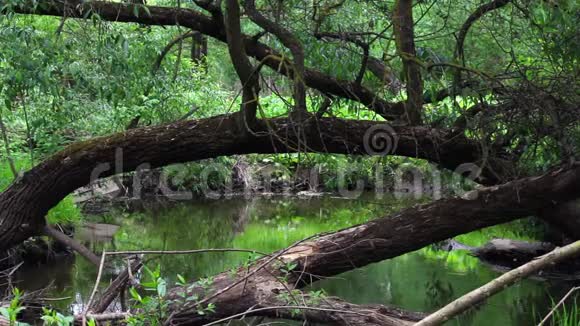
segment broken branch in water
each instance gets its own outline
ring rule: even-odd
[[[478,303],[514,284],[518,281],[553,264],[563,261],[576,255],[580,254],[580,240],[566,246],[556,249],[551,252],[506,273],[479,288],[472,291],[459,298],[420,321],[414,326],[428,326],[439,325],[469,309]]]
[[[143,265],[142,261],[138,258],[129,264],[127,268],[123,272],[119,274],[115,280],[108,286],[100,297],[99,301],[95,302],[89,306],[88,311],[97,314],[103,313],[113,301],[117,295],[121,293],[125,289],[126,285],[130,280],[130,276],[138,271]]]

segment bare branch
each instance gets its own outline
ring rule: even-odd
[[[454,53],[456,62],[460,63],[465,67],[464,56],[464,43],[469,30],[474,23],[482,17],[489,12],[502,7],[506,5],[512,1],[510,0],[495,0],[480,6],[472,13],[464,23],[461,28],[457,37],[457,41],[456,46]],[[454,84],[456,88],[461,81],[461,70],[456,70]]]
[[[44,234],[67,246],[72,248],[94,265],[99,266],[100,262],[100,258],[93,253],[93,252],[83,245],[76,240],[57,230],[49,225],[44,226]]]
[[[197,34],[193,31],[189,31],[187,32],[182,34],[176,37],[168,43],[158,56],[153,66],[153,74],[154,74],[158,71],[160,67],[162,62],[166,56],[173,47],[174,46],[180,42],[188,38],[193,37]]]
[[[251,20],[268,32],[274,34],[282,43],[286,47],[291,51],[294,60],[293,65],[294,72],[293,76],[294,82],[294,94],[295,106],[294,111],[298,116],[300,121],[305,117],[306,109],[306,92],[304,82],[305,69],[304,56],[304,51],[301,43],[291,32],[280,25],[268,19],[257,10],[254,0],[245,0],[245,7],[247,15],[249,16]]]
[[[470,292],[459,298],[414,325],[419,326],[431,326],[440,325],[452,318],[468,310],[484,300],[512,285],[518,281],[535,273],[549,266],[573,257],[580,254],[580,241],[575,242],[562,248],[558,248],[549,253],[523,265],[504,274],[481,287]]]
[[[231,60],[242,84],[243,90],[241,110],[243,114],[245,127],[250,127],[255,123],[258,105],[259,83],[258,75],[253,68],[245,51],[240,23],[240,8],[237,0],[226,0],[226,13],[224,21],[225,23],[228,48]]]
[[[543,326],[550,318],[556,311],[559,307],[563,305],[566,300],[575,292],[579,290],[580,290],[580,286],[575,286],[577,287],[572,287],[562,298],[551,310],[542,320],[537,326]]]

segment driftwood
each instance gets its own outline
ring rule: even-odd
[[[92,303],[88,310],[89,311],[94,314],[100,314],[106,311],[106,310],[116,297],[121,295],[121,290],[122,292],[130,281],[130,277],[139,271],[143,265],[142,260],[138,258],[133,260],[127,268],[117,276],[105,290],[98,301]]]
[[[65,245],[72,248],[95,265],[99,266],[100,259],[90,250],[76,240],[57,230],[49,225],[44,226],[44,233],[48,236]]]
[[[544,268],[580,254],[580,240],[562,248],[558,248],[543,256],[502,275],[481,287],[466,294],[430,315],[414,326],[430,326],[439,325],[469,309],[478,303],[501,291],[520,280]]]
[[[508,239],[493,239],[484,245],[472,250],[473,255],[486,262],[507,267],[518,267],[525,263],[530,261],[536,257],[540,256],[552,251],[556,248],[553,244],[544,242],[531,242]]]
[[[533,260],[537,257],[541,256],[550,252],[557,247],[553,244],[545,242],[531,242],[507,239],[493,239],[481,247],[471,250],[474,256],[478,257],[483,262],[490,265],[494,269],[503,272],[523,265]],[[580,261],[576,260],[570,260],[545,268],[535,276],[543,279],[576,280],[580,279]]]

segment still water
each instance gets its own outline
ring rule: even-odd
[[[320,232],[338,229],[395,212],[416,202],[410,200],[364,196],[358,199],[327,197],[302,199],[286,197],[243,199],[228,199],[155,205],[133,213],[120,211],[103,216],[91,218],[92,222],[119,225],[76,232],[76,237],[96,252],[134,249],[177,250],[208,248],[241,248],[269,252],[282,248],[300,239]],[[323,289],[329,295],[338,296],[355,303],[376,303],[396,305],[411,310],[429,312],[439,307],[499,275],[464,252],[456,251],[448,253],[426,248],[409,254],[352,271],[314,284],[312,288]],[[559,298],[573,285],[554,281],[525,280],[490,299],[486,304],[449,323],[457,325],[531,325],[540,320],[552,304],[552,300]],[[45,296],[59,299],[53,303],[61,309],[78,311],[91,292],[96,276],[96,268],[81,257],[71,257],[50,265],[23,269],[18,274],[20,288],[29,291],[50,287]],[[193,255],[149,256],[148,266],[154,268],[159,265],[164,276],[172,283],[179,273],[189,280],[212,275],[239,265],[248,259],[248,253],[206,253]],[[530,238],[530,232],[521,230],[524,223],[519,222],[487,229],[462,236],[460,240],[471,245],[479,245],[493,237]],[[119,270],[123,267],[123,261],[118,261]]]

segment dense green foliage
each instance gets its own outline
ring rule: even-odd
[[[21,0],[0,1],[0,188],[1,192],[24,172],[74,142],[132,129],[172,122],[182,119],[200,119],[238,111],[242,88],[225,44],[216,39],[208,39],[208,55],[202,60],[192,57],[193,37],[167,44],[189,31],[181,26],[151,26],[110,22],[90,12],[82,19],[17,14]],[[413,9],[416,54],[411,60],[421,68],[424,127],[475,140],[481,148],[483,166],[491,157],[515,164],[507,179],[538,173],[573,160],[580,151],[580,95],[578,80],[580,49],[578,2],[573,0],[555,1],[515,0],[474,20],[461,49],[456,48],[459,31],[484,1],[415,1]],[[317,233],[336,230],[397,211],[410,203],[404,200],[390,202],[388,196],[371,203],[332,204],[332,209],[321,204],[317,215],[288,201],[268,203],[258,210],[239,211],[235,205],[221,211],[225,218],[210,218],[212,208],[191,213],[191,207],[178,205],[165,214],[116,212],[97,222],[116,222],[122,226],[113,243],[91,243],[97,249],[184,249],[212,247],[231,247],[270,252]],[[406,101],[404,63],[407,57],[397,49],[393,15],[394,1],[287,0],[283,1],[257,1],[259,8],[269,17],[293,33],[304,45],[306,66],[328,75],[328,80],[356,81],[385,102]],[[362,157],[316,153],[285,154],[233,156],[164,167],[173,187],[202,195],[208,188],[222,191],[232,182],[233,172],[241,165],[249,166],[244,174],[271,168],[277,181],[290,183],[310,168],[317,168],[324,190],[352,189],[360,180],[368,189],[381,176],[381,185],[393,189],[397,177],[395,170],[414,169],[421,172],[429,184],[440,169],[430,163],[410,157]],[[208,277],[224,270],[245,267],[261,254],[225,253],[156,258],[147,264],[142,290],[131,289],[132,303],[139,312],[128,322],[135,325],[161,323],[167,316],[166,287],[196,279],[200,287],[212,285]],[[399,303],[413,309],[432,310],[455,296],[451,285],[441,285],[438,280],[453,272],[489,280],[496,275],[487,270],[481,272],[479,262],[465,252],[442,252],[429,247],[399,258],[395,263],[370,266],[366,272],[380,282],[385,275],[402,278],[408,273],[412,286],[428,292],[425,302],[400,294]],[[273,69],[263,68],[260,72],[262,90],[259,97],[258,118],[286,117],[293,108],[292,81]],[[475,247],[496,236],[534,241],[537,229],[527,221],[477,231],[456,239]],[[355,100],[333,96],[323,117],[384,121],[382,117]],[[48,223],[78,223],[82,216],[71,195],[48,213]],[[259,40],[288,58],[293,56],[273,34],[260,35],[261,28],[244,16],[241,22],[244,34],[259,36]],[[386,83],[369,69],[360,70],[366,59],[358,41],[365,43],[369,55],[382,65],[396,83]],[[80,261],[76,267],[85,272],[70,278],[85,293],[94,275],[93,267]],[[315,87],[307,91],[307,110],[315,114],[328,96]],[[578,324],[578,309],[566,307],[555,315],[564,326]],[[193,1],[153,0],[146,5],[182,7],[203,11]],[[9,308],[2,308],[1,314],[13,323],[19,311],[20,292],[15,292]],[[46,310],[43,319],[49,325],[70,324],[70,318],[53,310]],[[445,170],[442,175],[446,187],[471,188]],[[364,278],[354,272],[343,276],[373,294]],[[533,285],[521,290],[535,301],[542,294],[543,288]],[[350,294],[354,301],[393,302],[379,297],[358,297],[355,288]],[[424,284],[419,272],[409,269],[429,267],[434,276]],[[356,35],[357,42],[319,35],[344,33]],[[321,285],[334,295],[344,290],[330,280]],[[481,109],[459,129],[457,122],[475,108]],[[512,304],[517,296],[512,293],[498,299],[498,304]],[[379,283],[379,290],[393,294],[406,289],[387,289],[387,281]],[[216,306],[199,307],[200,314],[213,312]],[[467,281],[458,286],[463,292],[474,284]],[[408,122],[393,118],[392,125],[403,126]],[[442,90],[451,95],[436,98]],[[209,165],[216,169],[205,176]]]
[[[189,59],[191,40],[186,38],[169,52],[158,70],[154,68],[160,52],[170,40],[184,31],[181,27],[158,28],[106,22],[94,17],[88,20],[67,20],[62,26],[58,18],[8,14],[0,17],[0,40],[3,46],[0,56],[0,116],[6,126],[10,152],[17,156],[26,154],[33,164],[73,141],[124,130],[137,115],[141,126],[173,121],[197,108],[190,118],[206,117],[236,110],[239,92],[234,71],[229,61],[225,45],[210,39],[206,68]],[[425,112],[427,121],[442,125],[449,124],[466,108],[484,98],[492,104],[499,99],[484,90],[490,76],[504,79],[504,86],[516,88],[528,83],[572,102],[578,99],[574,87],[580,49],[577,33],[576,1],[563,1],[557,6],[544,2],[534,2],[526,8],[524,3],[517,3],[502,10],[493,11],[476,22],[468,35],[464,51],[477,85],[463,90],[461,96],[429,104]],[[454,38],[447,32],[457,30],[478,5],[478,1],[467,2],[461,6],[452,6],[450,1],[421,1],[415,7],[418,58],[423,65],[442,64],[424,71],[426,99],[452,84],[454,70],[444,64],[453,64]],[[395,72],[400,70],[400,61],[395,59],[394,41],[389,38],[390,4],[356,1],[343,3],[341,9],[330,9],[332,4],[322,1],[310,27],[323,31],[353,31],[379,34],[369,39],[371,56],[385,59]],[[304,4],[293,2],[285,12],[284,24],[295,31],[306,45],[307,64],[338,78],[352,79],[360,67],[359,49],[352,44],[329,40],[320,43],[305,27],[299,28],[293,26],[303,18]],[[514,128],[521,128],[519,137],[535,139],[537,117],[523,115],[518,119],[504,117],[468,131],[471,136],[483,140],[500,137]],[[264,70],[265,83],[260,112],[266,116],[277,116],[287,113],[291,100],[287,81],[277,79],[275,91],[271,88],[276,72]],[[558,162],[560,150],[556,141],[550,136],[536,139],[524,155],[523,167],[530,169],[545,168]],[[330,114],[348,118],[381,119],[354,102],[336,99]],[[368,70],[362,83],[387,99],[403,99],[404,93],[392,94]],[[578,126],[571,125],[563,130],[575,143],[580,139]],[[314,91],[309,98],[309,108],[314,111],[322,100]],[[285,51],[274,38],[268,36],[263,40],[281,51]],[[256,26],[244,20],[244,28],[249,34],[258,30]],[[150,4],[174,5],[164,1]]]

